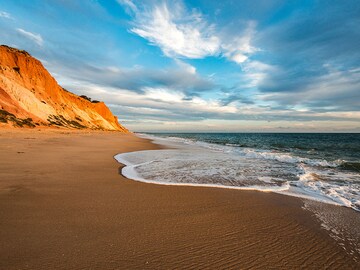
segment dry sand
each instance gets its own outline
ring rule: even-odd
[[[308,211],[301,209],[303,203],[300,199],[269,193],[210,188],[164,186],[141,183],[126,179],[119,174],[120,165],[112,158],[116,153],[146,149],[157,149],[156,145],[132,135],[123,135],[113,132],[76,132],[45,130],[0,130],[0,269],[102,269],[249,269],[295,269],[299,268],[318,269],[355,269],[360,266],[321,228],[317,219]]]

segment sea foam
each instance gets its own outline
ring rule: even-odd
[[[180,138],[159,138],[150,136],[157,143],[164,144],[176,149],[142,151],[120,154],[115,156],[116,160],[126,165],[122,170],[122,174],[128,178],[142,182],[167,185],[215,187],[248,190],[255,190],[280,193],[288,195],[302,197],[333,204],[350,207],[356,210],[360,210],[360,188],[359,175],[355,172],[337,170],[339,163],[323,160],[306,158],[297,156],[292,153],[287,153],[267,150],[244,148],[232,145],[222,145]]]

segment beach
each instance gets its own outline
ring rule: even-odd
[[[91,131],[71,131],[63,129],[5,129],[0,132],[0,269],[197,269],[358,269],[360,264],[321,227],[321,223],[314,213],[304,208],[304,201],[299,198],[266,192],[236,190],[216,188],[156,185],[137,182],[123,177],[120,173],[122,166],[113,157],[119,153],[157,149],[161,147],[131,134],[121,134],[117,132]],[[359,214],[350,209],[343,209],[349,217]],[[327,209],[337,209],[341,207],[328,205]]]

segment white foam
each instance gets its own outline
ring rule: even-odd
[[[127,166],[122,169],[122,174],[126,177],[138,181],[147,183],[167,185],[212,187],[245,190],[255,190],[267,192],[273,192],[339,205],[350,207],[356,210],[360,210],[360,191],[359,174],[339,172],[330,164],[325,161],[305,159],[288,154],[254,149],[239,149],[239,147],[212,144],[179,138],[164,139],[155,138],[157,143],[181,147],[181,149],[159,150],[151,150],[127,153],[116,155],[115,159]]]
[[[126,159],[127,152],[123,154],[119,154],[114,157],[119,163],[126,165],[121,172],[124,177],[140,182],[154,184],[162,185],[177,186],[188,186],[199,187],[222,188],[230,189],[245,190],[255,190],[265,192],[275,192],[284,191],[289,189],[289,185],[287,183],[283,186],[270,187],[258,186],[256,185],[243,187],[233,186],[228,186],[216,184],[210,184],[188,183],[166,182],[162,182],[146,179],[140,176],[136,169],[139,166],[152,163],[152,161],[144,163],[137,164],[133,164]],[[141,152],[146,152],[144,151],[138,151]],[[152,149],[148,151],[153,151]]]
[[[337,203],[337,204],[349,207],[359,211],[360,207],[360,185],[357,180],[359,179],[359,175],[355,174],[351,172],[342,172],[336,171],[331,168],[324,170],[319,171],[316,167],[307,166],[302,164],[303,174],[300,175],[297,185],[303,189],[313,193],[318,194],[331,200]]]
[[[165,151],[172,151],[170,150],[148,150],[144,151],[134,152],[129,153],[119,154],[114,157],[119,162],[126,165],[122,170],[122,175],[130,179],[140,182],[152,184],[175,186],[184,186],[201,187],[220,188],[242,190],[251,190],[263,192],[272,192],[281,194],[291,196],[314,200],[318,201],[332,204],[337,205],[342,205],[338,203],[320,195],[318,193],[305,190],[292,186],[287,182],[280,186],[264,186],[260,185],[240,186],[230,186],[218,184],[190,183],[182,183],[147,179],[141,176],[136,169],[140,167],[140,166],[149,165],[153,167],[153,162],[160,162],[157,160],[145,161],[144,155],[150,154],[152,156],[156,156],[154,152]],[[265,183],[273,183],[269,177],[259,177]],[[130,162],[131,159],[135,160],[137,156],[144,156],[138,159],[143,163],[134,163]],[[156,167],[155,170],[160,170],[160,168]],[[157,164],[161,167],[163,165]]]
[[[272,160],[276,160],[280,162],[293,163],[303,163],[315,166],[332,167],[336,167],[339,165],[334,162],[331,162],[323,160],[316,159],[312,159],[300,157],[295,156],[289,153],[283,153],[272,151],[261,150],[249,149],[243,149],[245,150],[241,150],[245,153],[246,156],[254,158],[260,158]]]

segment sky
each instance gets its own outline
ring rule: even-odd
[[[18,1],[0,0],[0,43],[25,50],[40,60],[62,86],[72,92],[105,102],[122,124],[133,131],[144,132],[360,132],[360,0],[224,0],[220,1],[204,0],[170,1],[141,0],[46,0]]]

